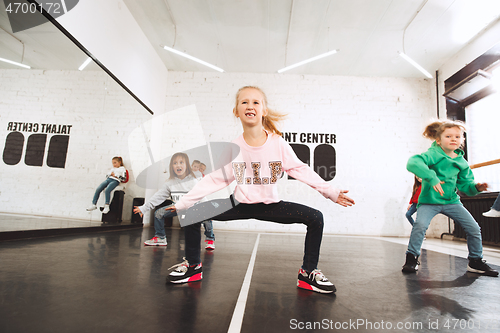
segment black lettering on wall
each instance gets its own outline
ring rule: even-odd
[[[69,135],[55,135],[50,138],[47,159],[47,164],[49,167],[60,168],[64,168],[67,155],[68,146],[69,140]]]
[[[5,164],[10,165],[15,165],[19,163],[22,157],[23,150],[24,144],[24,135],[19,132],[12,132],[7,135],[4,148],[3,155],[3,160]]]
[[[43,166],[43,161],[44,155],[47,136],[46,134],[33,134],[28,137],[25,158],[25,164],[31,166]]]
[[[316,147],[314,151],[314,171],[322,178],[326,181],[330,181],[335,177],[336,173],[336,152],[334,147],[330,145],[325,144],[321,144]]]
[[[308,146],[307,145],[299,144],[290,144],[290,145],[299,159],[304,163],[308,165],[310,165],[310,150]],[[288,179],[296,179],[289,175],[288,174]]]

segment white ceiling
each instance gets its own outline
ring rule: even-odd
[[[419,63],[432,74],[484,29],[500,19],[500,0],[123,0],[169,70],[184,71],[213,71],[206,67],[164,50],[161,45],[169,46],[211,63],[229,72],[275,73],[279,69],[330,50],[338,49],[339,53],[287,72],[297,74],[341,75],[352,76],[425,77],[399,56],[397,51],[403,51]],[[65,69],[76,69],[87,57],[50,24],[43,25],[14,35],[26,45],[24,62],[36,68]],[[0,29],[0,57],[21,60],[22,44]],[[11,32],[2,3],[0,7],[0,27]],[[12,65],[0,64],[0,68],[12,68]],[[92,65],[88,70],[97,69],[97,65]]]
[[[359,76],[423,77],[423,75],[397,55],[402,50],[432,73],[489,24],[500,17],[500,1],[496,0],[238,0],[200,0],[196,1],[176,0],[124,0],[130,10],[169,70],[194,71],[205,71],[209,69],[161,49],[161,45],[169,46],[214,64],[228,72],[247,72],[274,73],[281,68],[337,48],[339,53],[292,70],[287,73]]]

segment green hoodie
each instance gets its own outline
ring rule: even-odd
[[[447,155],[438,144],[434,141],[428,151],[422,154],[413,156],[408,160],[407,166],[407,170],[422,179],[422,188],[418,202],[418,206],[425,204],[434,204],[438,205],[453,204],[460,204],[460,198],[456,192],[456,188],[469,196],[473,196],[479,193],[475,185],[473,174],[467,162],[464,158],[464,152],[460,149],[454,150],[458,157],[452,158]],[[446,182],[441,185],[444,192],[443,197],[432,188],[442,181]]]

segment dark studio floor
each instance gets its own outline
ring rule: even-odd
[[[89,221],[76,219],[53,217],[3,213],[0,213],[0,241],[31,238],[59,236],[63,235],[78,234],[100,231],[119,230],[134,228],[143,228],[142,220],[132,222],[128,221],[116,222],[110,222],[92,221],[89,214]]]
[[[500,279],[466,273],[467,259],[424,249],[420,260],[422,265],[418,274],[404,276],[401,272],[406,246],[379,238],[324,236],[319,267],[338,289],[335,295],[318,294],[296,288],[297,272],[301,263],[304,235],[216,231],[216,249],[213,253],[202,251],[204,278],[202,282],[185,285],[169,285],[165,283],[169,267],[182,261],[184,241],[181,229],[167,229],[168,247],[145,247],[142,242],[154,236],[154,228],[127,230],[0,242],[0,333],[51,332],[118,332],[283,332],[298,331],[307,332],[333,330],[357,332],[500,332]],[[256,249],[255,264],[252,269],[252,252]],[[242,286],[249,282],[248,296]],[[464,248],[466,243],[457,243]]]
[[[99,226],[103,222],[93,221],[89,220],[89,221],[50,217],[40,216],[32,216],[16,214],[12,214],[0,213],[0,232],[5,232],[25,230],[55,229],[66,228],[73,228]]]

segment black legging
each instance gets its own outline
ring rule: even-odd
[[[198,204],[179,214],[181,225],[185,226],[186,258],[191,266],[200,263],[200,243],[201,239],[200,222],[209,219],[221,221],[248,219],[255,219],[286,224],[299,223],[304,223],[307,227],[304,249],[304,255],[302,268],[307,271],[311,271],[317,268],[324,224],[322,212],[307,206],[291,202],[281,201],[277,203],[267,204],[262,203],[250,204],[245,204],[234,202],[232,197],[229,199],[218,199]]]

